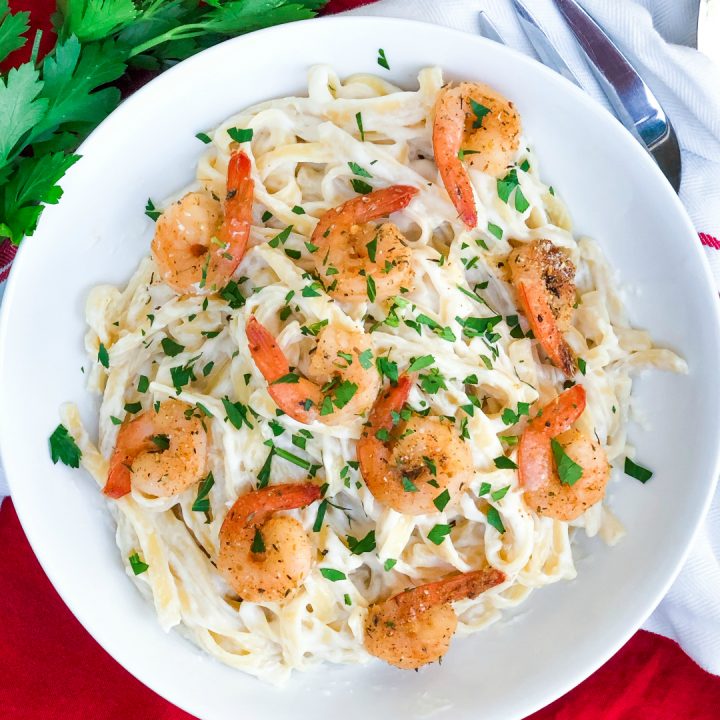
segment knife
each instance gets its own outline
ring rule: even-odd
[[[560,54],[552,44],[543,28],[520,0],[513,0],[515,11],[523,30],[529,41],[537,53],[542,63],[550,67],[570,81],[582,88],[580,83]]]
[[[599,26],[575,0],[553,0],[560,11],[587,58],[591,68],[620,121],[647,148],[677,193],[680,187],[681,159],[677,137],[669,119],[655,96],[633,67]]]

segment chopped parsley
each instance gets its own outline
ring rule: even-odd
[[[368,298],[370,302],[374,302],[376,295],[376,285],[374,280],[372,276],[368,275],[366,278],[366,286]]]
[[[488,494],[491,490],[491,484],[486,482],[483,482],[478,490],[478,496],[481,497]]]
[[[351,178],[350,182],[353,188],[357,193],[362,194],[370,194],[373,190],[372,186],[363,180],[356,178]]]
[[[365,537],[359,540],[351,536],[347,536],[348,546],[352,554],[359,555],[374,550],[376,547],[375,531],[371,529]]]
[[[168,435],[164,434],[153,435],[150,439],[156,446],[158,450],[162,452],[169,449],[170,443],[170,439]]]
[[[624,473],[638,480],[643,483],[646,483],[653,475],[652,471],[636,463],[626,456],[624,466]]]
[[[405,492],[418,492],[418,487],[406,476],[402,476],[402,487]]]
[[[369,172],[358,164],[352,161],[348,161],[348,165],[351,171],[356,175],[362,177],[369,178],[373,177]]]
[[[109,368],[109,355],[107,350],[103,343],[100,343],[99,346],[97,358],[101,365],[105,368]]]
[[[156,221],[162,213],[157,210],[152,200],[148,198],[145,209],[145,213],[151,220]]]
[[[251,545],[251,552],[254,554],[264,553],[266,549],[265,545],[260,529],[256,528],[252,544]]]
[[[196,138],[205,144],[208,144],[212,142],[212,141],[209,135],[203,132],[200,132],[195,135]]]
[[[501,227],[489,221],[487,227],[489,233],[496,237],[498,239],[502,239],[503,235],[503,231]]]
[[[357,112],[355,116],[357,126],[359,130],[360,134],[361,141],[365,142],[365,132],[364,132],[362,116],[361,112]]]
[[[227,132],[231,139],[239,143],[249,142],[253,137],[253,128],[240,128],[234,127],[232,128],[228,128]]]
[[[165,337],[161,341],[161,345],[163,350],[166,355],[170,357],[174,357],[181,353],[185,350],[185,346],[181,345],[170,338]]]
[[[74,439],[69,433],[65,425],[59,424],[52,433],[49,438],[49,443],[51,458],[54,465],[60,460],[64,464],[73,468],[78,468],[82,454]]]
[[[498,510],[494,507],[490,506],[487,511],[487,519],[488,523],[492,526],[499,532],[503,535],[505,532],[505,528],[501,518]]]
[[[449,492],[446,488],[435,498],[433,499],[433,503],[440,513],[442,512],[450,501],[450,496]]]
[[[475,130],[482,126],[483,118],[490,112],[489,108],[475,101],[474,99],[470,98],[469,101],[473,112],[476,118],[473,122],[472,126]]]
[[[294,206],[291,211],[295,214],[300,215],[306,214],[304,208],[300,207],[302,206]]]
[[[289,225],[279,233],[267,242],[270,247],[277,248],[280,244],[284,244],[287,240],[293,228],[293,225]]]
[[[149,386],[149,381],[148,377],[144,375],[140,375],[138,382],[137,389],[139,393],[144,393],[148,390]]]
[[[225,421],[229,420],[232,425],[237,429],[241,429],[244,423],[249,429],[253,429],[253,425],[248,418],[248,410],[247,406],[239,402],[232,402],[226,395],[222,400],[226,415]]]
[[[441,545],[446,536],[450,534],[452,527],[447,524],[435,524],[427,536],[430,541],[436,545]]]
[[[509,408],[504,409],[501,417],[505,425],[513,425],[519,422],[521,415],[529,416],[530,403],[518,402],[517,408],[516,412]]]
[[[389,571],[396,565],[397,561],[397,560],[393,558],[389,558],[385,560],[384,565],[384,569],[385,571]]]
[[[498,457],[494,459],[495,466],[499,469],[517,469],[518,467],[516,463],[509,458],[503,455]]]
[[[196,498],[193,503],[192,507],[192,511],[201,512],[209,512],[210,508],[209,497],[209,492],[215,483],[212,471],[210,471],[200,484]]]
[[[143,408],[140,402],[136,402],[134,403],[126,403],[124,406],[125,411],[129,413],[134,414],[138,412]]]
[[[586,361],[582,358],[578,357],[577,360],[577,364],[578,368],[582,375],[586,375]]]
[[[408,368],[408,372],[414,372],[425,368],[431,365],[436,361],[433,355],[424,355],[413,360],[413,361]]]
[[[380,356],[376,358],[376,366],[381,378],[386,377],[392,385],[396,385],[399,377],[397,363],[388,359],[387,357]]]
[[[551,441],[551,446],[557,469],[559,478],[562,484],[571,486],[583,476],[583,471],[580,465],[574,462],[565,452],[562,446],[554,437]]]
[[[492,492],[491,495],[492,500],[498,501],[505,497],[510,488],[510,484],[504,487]]]
[[[318,506],[318,510],[315,522],[313,526],[313,532],[320,532],[323,523],[327,508],[328,504],[328,499],[323,499]]]
[[[323,577],[329,581],[334,582],[346,579],[346,575],[341,571],[331,568],[320,568],[320,572]]]
[[[134,575],[139,575],[145,572],[149,569],[149,565],[144,562],[140,560],[139,554],[136,552],[129,556],[129,562]]]
[[[377,62],[380,66],[387,70],[391,70],[386,57],[384,50],[381,47],[378,51],[378,55]]]
[[[219,291],[219,296],[226,301],[231,309],[239,309],[245,305],[246,299],[240,291],[238,283],[231,279],[224,288]]]

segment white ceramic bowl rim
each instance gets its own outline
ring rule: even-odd
[[[67,195],[59,207],[46,210],[35,237],[26,241],[18,253],[5,295],[0,317],[0,407],[7,409],[0,417],[0,444],[17,511],[30,542],[50,580],[78,619],[111,655],[149,687],[189,712],[205,717],[220,718],[231,708],[229,701],[242,699],[248,712],[266,706],[268,716],[281,717],[282,713],[310,699],[308,693],[317,692],[318,677],[296,678],[288,691],[275,691],[219,666],[195,654],[199,676],[217,678],[223,689],[222,701],[206,697],[208,692],[194,688],[186,677],[175,678],[160,666],[176,653],[184,671],[193,666],[184,658],[194,652],[174,635],[168,636],[167,649],[151,643],[140,652],[128,644],[121,631],[133,627],[127,616],[138,612],[137,626],[143,634],[152,634],[150,612],[141,599],[123,595],[123,608],[113,607],[113,615],[102,617],[87,599],[90,585],[81,583],[70,568],[73,558],[60,556],[52,543],[61,545],[66,541],[59,531],[54,539],[53,527],[47,527],[53,513],[38,498],[45,482],[25,476],[25,463],[47,473],[46,491],[53,494],[56,483],[65,481],[70,474],[60,467],[52,468],[48,458],[36,456],[45,445],[48,432],[57,421],[48,410],[55,397],[40,402],[34,393],[30,401],[43,408],[41,421],[32,442],[26,446],[18,432],[31,429],[22,410],[17,413],[21,418],[17,423],[7,411],[18,399],[17,380],[20,366],[18,340],[23,337],[15,318],[28,298],[28,278],[36,267],[42,275],[41,258],[35,248],[42,247],[52,255],[53,222],[62,217],[63,203],[70,202],[76,187],[88,182],[86,168],[92,168],[94,154],[101,158],[113,136],[122,144],[122,128],[138,128],[138,121],[153,111],[153,99],[167,96],[171,89],[184,90],[182,78],[193,78],[192,69],[206,67],[212,62],[226,63],[258,50],[261,44],[291,53],[301,38],[310,45],[326,41],[338,58],[345,41],[345,47],[385,47],[391,62],[402,66],[402,52],[390,50],[389,40],[395,38],[398,46],[405,45],[406,54],[414,55],[411,66],[419,68],[417,57],[421,52],[408,50],[417,37],[433,41],[427,64],[442,63],[442,57],[458,55],[456,48],[464,48],[469,58],[474,51],[488,63],[495,57],[499,64],[506,63],[518,73],[526,73],[553,94],[574,105],[579,116],[590,119],[603,132],[609,152],[614,146],[632,162],[632,172],[650,186],[664,207],[662,212],[675,223],[678,243],[684,243],[685,266],[692,275],[693,287],[688,284],[689,302],[692,308],[704,307],[705,337],[698,346],[706,353],[720,349],[720,313],[709,270],[685,211],[655,165],[620,126],[615,123],[588,97],[568,82],[516,51],[464,33],[411,21],[380,18],[344,18],[332,17],[275,27],[231,40],[197,55],[158,77],[127,100],[86,140],[80,151],[87,158],[73,168],[66,179]],[[707,410],[702,418],[704,426],[693,431],[698,441],[708,443],[699,465],[692,509],[687,512],[688,527],[667,530],[678,536],[674,551],[665,556],[665,567],[648,569],[647,587],[626,610],[621,622],[607,630],[604,637],[593,637],[585,654],[569,657],[564,670],[549,683],[538,668],[538,679],[525,675],[514,693],[502,690],[507,696],[494,699],[487,689],[481,691],[476,680],[471,680],[444,704],[435,690],[434,680],[442,670],[434,669],[424,674],[420,685],[429,687],[426,705],[437,718],[461,718],[474,716],[473,701],[486,696],[484,717],[517,717],[530,713],[561,695],[586,677],[610,657],[636,630],[666,592],[682,565],[701,520],[709,505],[720,466],[720,447],[713,430],[720,425],[720,410]],[[317,720],[336,714],[342,706],[332,692],[352,693],[352,679],[356,677],[369,698],[359,714],[347,707],[348,719],[391,708],[405,713],[412,692],[423,694],[411,678],[383,668],[366,669],[339,670],[327,669],[321,673],[334,678],[336,685],[329,689],[325,704],[305,705]],[[94,527],[100,523],[106,536],[101,542],[105,550],[112,533],[105,510],[100,521],[91,511],[102,507],[102,500],[89,497],[94,491],[85,476],[68,482],[66,493],[76,502],[81,499],[88,504],[88,522]],[[500,630],[495,626],[487,632],[487,641],[477,640],[477,647],[492,651],[501,659],[504,633],[512,634],[512,629]],[[444,665],[451,666],[459,683],[461,669],[467,675],[467,651],[460,653],[457,642]],[[698,398],[698,403],[720,407],[720,385],[709,380],[706,398]],[[533,596],[529,603],[549,604],[540,599],[543,594],[561,604],[562,596],[554,592],[561,583]],[[250,93],[255,100],[278,95],[273,88],[264,85]],[[81,314],[76,287],[71,312]],[[380,683],[385,694],[376,697],[373,683]],[[551,644],[536,640],[539,652],[543,647],[552,649]],[[226,690],[233,682],[242,696]],[[295,62],[307,66],[306,58],[300,54]],[[290,62],[286,56],[278,60],[278,68]],[[59,376],[65,378],[64,359],[57,359],[62,366]],[[43,318],[40,322],[50,332],[50,320]],[[622,493],[632,496],[638,491],[632,487]],[[371,71],[363,54],[362,69]],[[116,562],[117,558],[104,555],[106,562]],[[80,231],[75,243],[85,243]],[[202,148],[195,148],[189,155],[197,156]],[[57,527],[61,530],[62,518],[58,512]],[[56,308],[46,306],[46,313],[53,314]],[[501,77],[501,87],[512,81]],[[648,492],[650,508],[656,502]],[[138,255],[133,255],[132,267],[136,264]],[[122,571],[118,560],[115,574]],[[96,588],[98,595],[102,597],[103,588]],[[621,563],[622,549],[616,560]],[[416,709],[410,713],[426,714]],[[583,635],[578,642],[587,642]],[[478,694],[473,697],[470,687]]]

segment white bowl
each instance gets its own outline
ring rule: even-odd
[[[0,336],[0,447],[17,511],[34,550],[55,587],[82,624],[128,671],[169,700],[201,718],[336,718],[365,720],[369,717],[512,718],[525,715],[563,694],[605,662],[636,630],[662,597],[679,569],[711,496],[718,471],[720,397],[718,307],[710,276],[691,224],[673,191],[648,156],[611,116],[564,79],[516,52],[475,36],[418,23],[376,18],[332,18],[282,26],[231,40],[178,65],[127,100],[82,146],[82,160],[67,174],[61,204],[46,210],[36,234],[22,245],[5,295]],[[195,164],[204,147],[193,137],[255,101],[303,91],[308,66],[331,62],[342,76],[363,70],[383,74],[402,85],[414,86],[419,68],[438,63],[450,78],[486,80],[517,103],[529,137],[542,163],[542,173],[569,204],[577,229],[597,239],[628,289],[631,320],[686,357],[691,372],[685,377],[654,372],[637,382],[635,397],[653,429],[631,433],[640,459],[656,471],[647,486],[627,477],[612,487],[612,505],[629,532],[618,548],[608,550],[598,540],[579,543],[577,580],[537,591],[515,615],[470,638],[456,639],[443,663],[412,674],[376,662],[366,666],[324,666],[321,671],[297,676],[281,691],[219,664],[175,633],[163,634],[153,612],[124,574],[106,502],[87,475],[50,462],[47,437],[58,422],[58,407],[66,400],[78,401],[91,427],[94,404],[84,389],[83,308],[88,289],[101,282],[124,283],[148,249],[153,226],[142,213],[147,197],[164,198],[192,179]],[[376,65],[377,48],[384,48],[392,69],[388,74]]]

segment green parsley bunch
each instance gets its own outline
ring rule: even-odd
[[[79,158],[74,152],[82,141],[119,103],[122,95],[114,85],[131,68],[159,71],[227,38],[272,25],[313,17],[328,0],[138,0],[59,0],[53,21],[57,36],[56,45],[41,61],[38,57],[39,33],[34,40],[30,60],[0,76],[0,239],[9,238],[15,245],[34,231],[45,204],[56,204],[63,193],[57,182]],[[0,0],[0,62],[27,43],[29,12],[10,13],[8,0]]]

